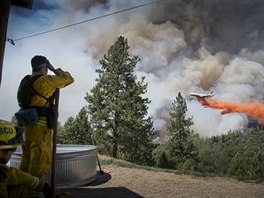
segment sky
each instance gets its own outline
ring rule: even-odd
[[[168,121],[172,103],[180,91],[186,100],[188,109],[187,117],[192,117],[194,122],[192,129],[202,136],[211,136],[226,133],[231,130],[244,129],[250,120],[244,113],[236,113],[221,115],[220,110],[205,108],[194,98],[189,96],[190,92],[207,93],[214,90],[214,99],[230,102],[245,103],[256,101],[264,102],[264,4],[263,0],[209,0],[191,0],[187,1],[179,0],[164,0],[160,1],[142,0],[54,0],[33,0],[33,10],[11,6],[7,36],[15,41],[14,46],[7,42],[5,50],[2,81],[0,92],[0,118],[9,120],[19,108],[17,104],[16,93],[20,80],[26,75],[31,73],[30,59],[35,55],[45,55],[55,67],[59,67],[71,73],[75,80],[74,84],[60,90],[59,115],[59,121],[63,124],[70,116],[75,117],[83,106],[88,105],[84,98],[95,84],[95,80],[98,76],[95,70],[100,67],[99,62],[119,36],[127,37],[131,56],[135,55],[139,56],[141,60],[134,69],[139,80],[143,75],[148,86],[146,95],[151,101],[148,114],[153,118],[155,130],[165,131]]]

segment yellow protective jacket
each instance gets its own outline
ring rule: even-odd
[[[31,197],[30,195],[36,194],[41,191],[44,185],[43,186],[43,181],[36,177],[35,177],[28,173],[26,173],[18,169],[13,167],[9,167],[4,164],[0,164],[0,172],[6,176],[5,180],[0,180],[0,187],[1,185],[0,192],[0,197],[8,198],[17,198],[22,197],[24,198]],[[35,192],[37,193],[32,193]]]
[[[36,91],[47,98],[50,98],[53,94],[57,87],[58,88],[63,88],[73,83],[74,81],[73,77],[71,76],[69,72],[65,71],[64,72],[61,68],[57,68],[59,69],[56,69],[56,75],[44,75],[42,76],[34,82],[33,87]],[[49,107],[50,104],[47,101],[47,100],[37,94],[31,97],[31,101],[29,106],[45,107]],[[45,120],[47,119],[44,117],[40,117],[39,125],[46,125]],[[37,72],[33,72],[32,76],[35,75],[40,74]]]

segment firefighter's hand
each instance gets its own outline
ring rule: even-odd
[[[53,71],[57,71],[56,70],[51,63],[47,60],[47,66],[49,70],[55,72]]]
[[[48,183],[45,183],[43,188],[42,191],[46,198],[47,197],[52,197],[51,192],[51,188]]]

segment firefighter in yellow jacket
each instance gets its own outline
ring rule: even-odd
[[[0,198],[28,198],[39,197],[43,188],[45,183],[40,179],[28,173],[26,173],[16,168],[7,166],[7,163],[11,157],[11,156],[16,149],[21,143],[23,139],[22,134],[22,130],[19,130],[19,128],[15,128],[12,124],[4,120],[0,120]]]
[[[70,73],[62,70],[61,68],[56,69],[50,64],[46,57],[38,55],[33,57],[31,61],[32,71],[32,78],[36,75],[43,74],[32,84],[33,93],[30,102],[29,107],[33,107],[37,109],[37,113],[39,118],[38,122],[31,124],[24,124],[24,131],[25,141],[22,145],[22,154],[20,166],[20,169],[44,180],[49,168],[50,168],[52,159],[52,134],[53,132],[51,124],[54,123],[50,117],[50,114],[52,117],[51,99],[57,87],[58,88],[63,88],[69,85],[74,82],[74,80]],[[56,75],[48,75],[48,70],[52,71]]]

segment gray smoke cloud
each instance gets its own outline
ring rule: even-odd
[[[207,45],[209,49],[213,52],[220,51],[218,50],[227,51],[233,53],[239,53],[241,49],[246,48],[251,51],[255,51],[259,49],[263,49],[264,41],[263,21],[262,20],[264,16],[264,2],[259,0],[255,0],[251,1],[244,0],[238,1],[234,0],[226,1],[219,1],[215,0],[213,1],[204,1],[204,10],[208,11],[204,15],[206,25]]]
[[[260,0],[255,0],[251,1],[245,0],[226,0],[222,1],[218,0],[200,0],[196,1],[192,0],[170,0],[166,1],[160,1],[156,9],[154,7],[150,20],[154,23],[162,23],[169,20],[176,24],[181,29],[184,31],[186,39],[189,45],[192,45],[195,49],[199,48],[203,43],[209,51],[213,53],[220,51],[225,51],[231,53],[239,53],[241,49],[246,48],[255,51],[262,48],[264,44],[263,18],[264,16],[264,2]]]
[[[99,61],[120,35],[127,37],[130,47],[130,54],[139,56],[141,60],[138,64],[135,72],[138,77],[145,76],[148,84],[148,91],[146,95],[151,101],[149,108],[149,115],[153,117],[155,129],[165,132],[169,119],[170,106],[180,91],[186,99],[188,108],[187,116],[192,116],[194,121],[193,130],[203,136],[211,136],[226,133],[230,130],[244,129],[249,120],[244,114],[231,114],[221,115],[219,111],[202,107],[194,98],[189,97],[189,92],[205,92],[214,91],[216,99],[237,102],[250,102],[254,100],[263,101],[264,97],[264,41],[262,20],[264,12],[264,2],[260,0],[249,1],[245,0],[209,0],[164,0],[147,6],[117,14],[84,24],[63,30],[63,33],[57,32],[38,38],[43,45],[37,48],[40,53],[45,54],[57,65],[62,65],[73,74],[76,80],[74,85],[62,91],[63,100],[61,100],[61,118],[65,121],[70,116],[74,116],[86,102],[82,99],[95,83],[96,74],[95,69],[99,67]],[[125,1],[114,0],[88,1],[82,0],[76,1],[60,0],[55,3],[51,1],[45,2],[54,5],[53,18],[50,28],[59,27],[63,24],[70,24],[94,17],[150,2],[145,0]],[[27,41],[21,48],[16,48],[16,54],[22,53],[24,57],[18,56],[18,61],[26,58],[30,60],[32,54],[36,54],[36,38]],[[6,64],[12,64],[16,63],[8,46]],[[22,70],[18,77],[24,76]],[[161,143],[165,134],[162,133]]]

